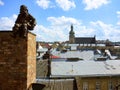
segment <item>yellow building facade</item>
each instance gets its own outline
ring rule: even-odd
[[[78,90],[120,90],[120,76],[101,76],[97,77],[76,77],[76,81]]]

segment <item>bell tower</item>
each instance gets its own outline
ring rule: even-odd
[[[71,29],[69,33],[69,43],[71,44],[75,43],[75,35],[73,34],[75,34],[73,30],[73,25],[71,25],[71,28],[69,29]]]

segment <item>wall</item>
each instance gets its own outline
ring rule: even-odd
[[[107,76],[105,77],[81,77],[83,78],[79,77],[76,77],[77,86],[78,90],[83,90],[83,83],[86,82],[88,83],[88,90],[96,90],[96,82],[99,82],[100,84],[100,90],[110,90],[108,89],[111,81],[113,89],[113,90],[117,90],[115,89],[117,85],[120,85],[120,77],[118,76],[113,76],[115,77],[109,76],[111,77]],[[120,90],[120,88],[118,89],[119,90]]]
[[[19,37],[15,38],[11,37],[12,33],[11,31],[0,31],[0,90],[26,90],[30,85],[30,84],[34,82],[36,77],[36,44],[35,35],[31,33],[28,33],[28,37],[27,38],[23,38]]]
[[[36,74],[37,78],[41,78],[39,77],[46,78],[47,77],[48,69],[48,60],[38,60],[36,66]]]
[[[44,79],[37,82],[44,85],[46,86],[41,90],[77,90],[75,89],[74,88],[74,79]],[[37,90],[37,89],[36,88],[36,90]]]
[[[28,37],[27,46],[27,79],[28,77],[27,82],[27,89],[31,84],[33,82],[35,82],[36,78],[36,36],[34,34],[30,33],[28,33]]]

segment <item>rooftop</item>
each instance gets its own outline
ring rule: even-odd
[[[64,61],[60,62],[52,62],[51,65],[51,77],[70,77],[79,76],[84,77],[88,76],[86,77],[90,76],[88,77],[95,76],[113,76],[120,75],[120,60],[111,60],[101,61],[81,60],[83,61],[72,62],[68,62]]]

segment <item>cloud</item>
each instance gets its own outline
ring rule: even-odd
[[[62,30],[59,26],[59,28],[54,26],[46,27],[42,25],[38,25],[34,28],[36,29],[33,31],[31,31],[37,35],[37,39],[35,40],[40,41],[47,41],[45,42],[54,41],[65,41],[67,37],[67,36],[64,32],[62,27]]]
[[[80,23],[81,22],[75,19],[76,18],[62,16],[60,17],[48,17],[47,20],[51,22],[52,25],[57,25],[55,26],[59,25],[58,26],[66,25],[70,24],[68,25],[72,24],[76,24],[79,25]]]
[[[92,36],[96,35],[95,30],[94,28],[88,26],[82,25],[78,26],[80,25],[75,25],[74,28],[75,32],[75,36],[78,37],[94,37]]]
[[[89,10],[96,9],[102,6],[102,5],[106,5],[106,4],[110,3],[110,0],[83,0],[83,3],[86,5],[85,10]]]
[[[74,27],[75,35],[77,37],[93,37],[95,34],[98,40],[100,39],[101,41],[102,39],[104,40],[108,39],[114,41],[119,40],[120,38],[119,39],[120,30],[116,27],[118,26],[114,26],[110,24],[106,24],[103,22],[102,21],[90,22],[89,23],[87,26],[79,20],[75,19],[76,18],[62,16],[60,17],[49,17],[46,19],[50,22],[50,26],[48,27],[41,25],[40,25],[36,28],[34,33],[36,33],[38,37],[37,36],[37,40],[48,41],[64,41],[68,40],[70,28],[71,23],[72,23]]]
[[[50,0],[37,0],[36,2],[38,5],[39,6],[43,8],[44,9],[46,9],[52,6],[49,5],[51,4]]]
[[[120,39],[119,34],[120,36],[120,28],[118,26],[114,26],[110,24],[105,24],[105,23],[101,21],[98,21],[94,22],[90,22],[92,29],[93,27],[96,31],[96,33],[99,39],[109,39],[111,41],[119,41]]]
[[[75,8],[76,6],[73,0],[58,0],[54,1],[58,4],[57,5],[65,11],[67,11],[71,9],[71,8]],[[36,0],[36,2],[38,5],[39,6],[43,8],[44,9],[46,9],[56,7],[55,3],[53,3],[53,1],[49,0]]]
[[[12,28],[14,24],[17,17],[18,16],[14,14],[12,17],[4,17],[0,18],[0,30],[12,30]]]
[[[94,37],[92,36],[96,35],[97,40],[104,40],[109,39],[111,41],[119,41],[120,39],[119,34],[120,36],[120,27],[116,25],[116,26],[111,25],[113,24],[107,24],[103,22],[98,20],[99,21],[94,21],[94,22],[92,21],[87,24],[89,25],[85,25],[85,24],[80,21],[82,20],[78,20],[74,18],[70,17],[60,16],[62,17],[48,17],[47,19],[50,23],[50,25],[48,26],[40,25],[36,25],[35,29],[32,32],[36,34],[36,40],[39,41],[65,41],[69,39],[69,37],[70,25],[73,24],[75,33],[76,38],[77,37]],[[17,17],[17,15],[13,15],[10,17],[4,17],[0,18],[0,30],[12,30],[12,28],[14,24]],[[119,15],[119,12],[118,13]]]
[[[4,5],[4,2],[0,0],[0,5]]]
[[[48,26],[38,25],[36,26],[34,31],[33,31],[37,36],[37,40],[42,41],[64,41],[68,40],[68,35],[70,28],[70,26],[71,24],[80,25],[80,21],[77,20],[73,18],[69,17],[62,16],[60,17],[48,17],[47,19],[50,23],[49,28]]]
[[[67,11],[72,8],[75,8],[76,6],[73,0],[56,0],[56,2],[60,8],[61,8],[65,11]]]

